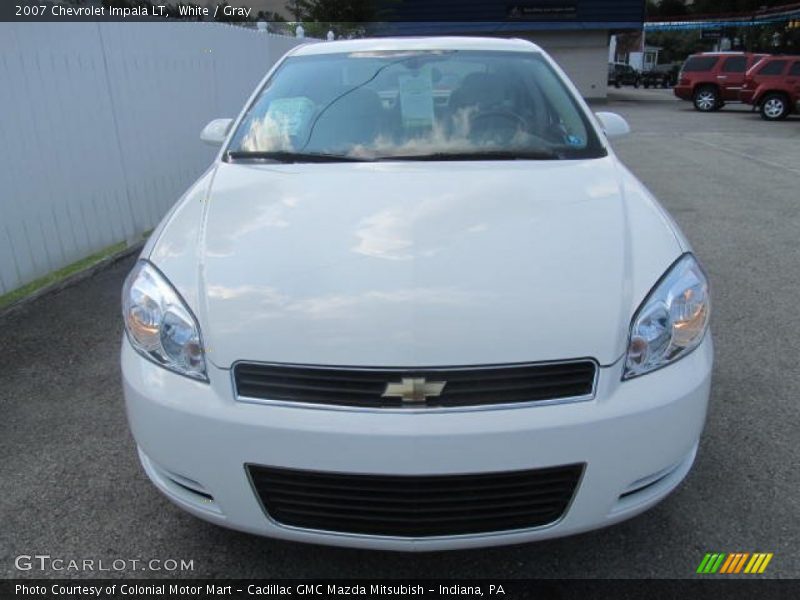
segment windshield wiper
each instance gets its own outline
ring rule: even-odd
[[[318,153],[290,152],[289,151],[229,151],[224,155],[227,161],[245,160],[268,161],[274,161],[284,163],[318,163],[341,162],[365,162],[369,159],[341,155]]]
[[[521,150],[517,151],[505,150],[497,150],[457,152],[438,152],[426,154],[396,155],[378,156],[375,160],[388,161],[471,161],[494,160],[555,160],[562,159],[564,155],[550,150],[543,149],[539,150]]]

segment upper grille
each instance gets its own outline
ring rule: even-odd
[[[593,393],[597,365],[591,359],[572,362],[429,368],[367,368],[277,364],[238,363],[233,369],[237,394],[242,397],[316,404],[379,408],[402,407],[457,407],[540,401],[589,396]],[[422,403],[409,403],[395,397],[382,397],[388,383],[400,383],[404,378],[423,378],[430,382],[447,381],[440,396],[430,396]]]
[[[470,534],[515,530],[547,525],[557,521],[566,510],[573,496],[583,470],[583,463],[535,470],[460,475],[398,476],[307,471],[249,465],[248,470],[256,492],[267,514],[278,523],[308,529],[359,534],[412,537]]]

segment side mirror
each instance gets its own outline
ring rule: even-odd
[[[224,142],[233,123],[233,119],[229,118],[214,119],[205,126],[200,135],[200,139],[207,144],[214,146],[219,146]]]
[[[623,136],[630,132],[630,127],[628,123],[623,117],[618,114],[610,112],[599,112],[595,114],[600,123],[603,130],[608,138],[615,138]]]

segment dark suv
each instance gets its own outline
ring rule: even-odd
[[[771,56],[759,62],[747,72],[744,84],[740,94],[740,99],[744,102],[757,107],[765,120],[774,121],[784,119],[792,112],[800,111],[800,56]]]
[[[677,83],[673,89],[675,95],[682,100],[692,101],[696,110],[706,112],[718,110],[727,102],[739,102],[739,93],[743,86],[746,71],[767,55],[738,52],[719,52],[717,53],[703,53],[691,55],[685,62],[680,72]]]
[[[680,64],[668,63],[667,64],[657,65],[650,70],[642,73],[642,83],[645,88],[654,87],[661,87],[665,88],[676,85],[678,78],[678,74],[680,70]]]
[[[631,66],[623,63],[609,63],[608,68],[608,86],[613,85],[618,88],[624,85],[631,85],[638,88],[641,82],[641,74]]]

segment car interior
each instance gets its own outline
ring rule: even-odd
[[[251,111],[250,126],[257,129],[259,117],[277,122],[277,130],[289,130],[291,151],[344,154],[355,152],[395,153],[402,148],[414,149],[407,154],[423,153],[427,142],[439,152],[444,148],[487,148],[579,146],[586,144],[588,130],[574,107],[563,108],[565,93],[542,75],[543,68],[531,74],[528,64],[511,64],[498,61],[420,61],[410,64],[403,62],[376,64],[355,76],[336,64],[314,70],[313,85],[296,85],[293,77],[267,88]],[[294,101],[293,114],[279,113],[276,108],[278,99]],[[314,106],[301,115],[298,106],[300,99]]]

